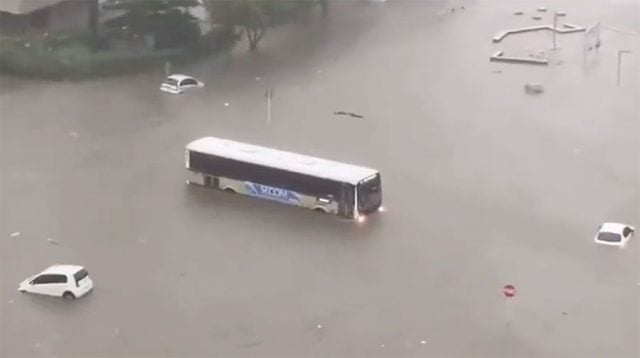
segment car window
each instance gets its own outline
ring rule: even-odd
[[[623,230],[623,236],[625,237],[629,236],[630,232],[631,234],[631,229],[629,227],[625,227]]]
[[[45,274],[44,274],[37,277],[33,280],[33,284],[43,284],[52,283],[55,275]]]
[[[607,232],[602,232],[598,234],[597,238],[599,241],[608,242],[620,242],[622,237],[618,234]]]
[[[45,274],[37,277],[33,280],[33,284],[48,284],[63,283],[67,283],[67,279],[66,275],[60,274]]]
[[[172,78],[168,78],[165,82],[165,83],[170,85],[173,86],[177,86],[178,82],[177,80]]]
[[[193,85],[197,85],[197,81],[193,79],[185,79],[181,82],[181,86]]]
[[[76,285],[78,285],[79,281],[80,281],[86,277],[88,276],[88,272],[84,269],[82,269],[80,270],[74,274],[74,278],[76,282]]]
[[[49,275],[51,276],[50,283],[67,283],[67,279],[66,275],[58,274],[52,274],[54,275]]]

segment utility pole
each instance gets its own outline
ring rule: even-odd
[[[617,87],[620,87],[621,73],[621,66],[622,54],[628,53],[632,53],[631,52],[630,50],[618,50],[618,54],[617,71]]]
[[[516,289],[514,285],[509,284],[504,286],[503,291],[505,298],[505,325],[508,331],[513,321],[513,305],[516,293]]]
[[[271,122],[271,101],[273,94],[273,92],[270,88],[268,91],[267,89],[265,96],[267,100],[267,123],[270,124]]]

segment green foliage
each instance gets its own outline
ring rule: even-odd
[[[264,13],[268,19],[268,24],[272,26],[284,24],[290,21],[301,14],[311,9],[317,2],[316,0],[307,0],[289,1],[287,0],[283,1],[274,0],[270,1],[262,1],[263,5],[262,6]]]
[[[227,26],[270,26],[282,24],[291,20],[301,13],[310,9],[316,4],[320,3],[323,0],[205,0],[204,4],[210,15],[212,23]]]
[[[156,50],[168,48],[180,47],[197,41],[200,31],[196,18],[187,12],[186,8],[198,5],[197,0],[121,0],[117,2],[112,1],[105,4],[105,10],[122,10],[126,11],[125,15],[106,21],[105,26],[112,29],[120,29],[133,36],[153,35],[155,42],[154,46]]]
[[[156,67],[160,67],[167,61],[174,63],[186,63],[228,49],[235,41],[233,34],[227,31],[219,30],[203,36],[196,42],[184,48],[142,52],[116,52],[108,51],[92,52],[90,46],[91,40],[90,36],[73,36],[21,38],[3,38],[0,42],[0,73],[25,77],[53,79],[53,80],[94,78],[140,72]]]
[[[205,0],[204,4],[209,14],[210,20],[212,24],[230,28],[237,26],[242,27],[248,38],[251,50],[255,50],[258,43],[266,33],[267,27],[283,24],[290,21],[302,13],[309,10],[316,4],[320,3],[325,11],[326,0]]]

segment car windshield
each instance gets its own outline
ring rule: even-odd
[[[382,200],[381,183],[380,174],[377,174],[365,179],[358,184],[358,208],[360,212],[365,213],[371,213],[379,208]]]
[[[78,285],[80,281],[87,277],[88,276],[88,272],[84,269],[82,269],[80,270],[74,274],[75,282],[76,280],[76,285]]]
[[[598,242],[599,241],[608,242],[620,242],[622,237],[618,234],[607,232],[600,232],[597,237]]]
[[[167,84],[175,87],[176,86],[178,85],[178,81],[177,80],[172,78],[168,78],[165,82],[165,84]]]

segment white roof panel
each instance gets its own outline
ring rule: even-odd
[[[83,267],[78,265],[54,265],[49,267],[42,272],[44,274],[63,274],[72,275],[84,268]]]
[[[622,233],[624,229],[627,225],[619,223],[605,222],[600,229],[600,232],[608,232],[612,233],[623,234]]]
[[[184,79],[190,78],[194,78],[192,77],[187,75],[181,74],[173,74],[167,77],[170,79],[173,79],[179,82],[180,81]]]
[[[342,163],[318,158],[275,149],[248,144],[230,140],[211,137],[205,137],[189,143],[186,147],[187,150],[223,157],[230,159],[276,168],[299,173],[352,184],[356,184],[361,180],[378,173],[375,169]]]

